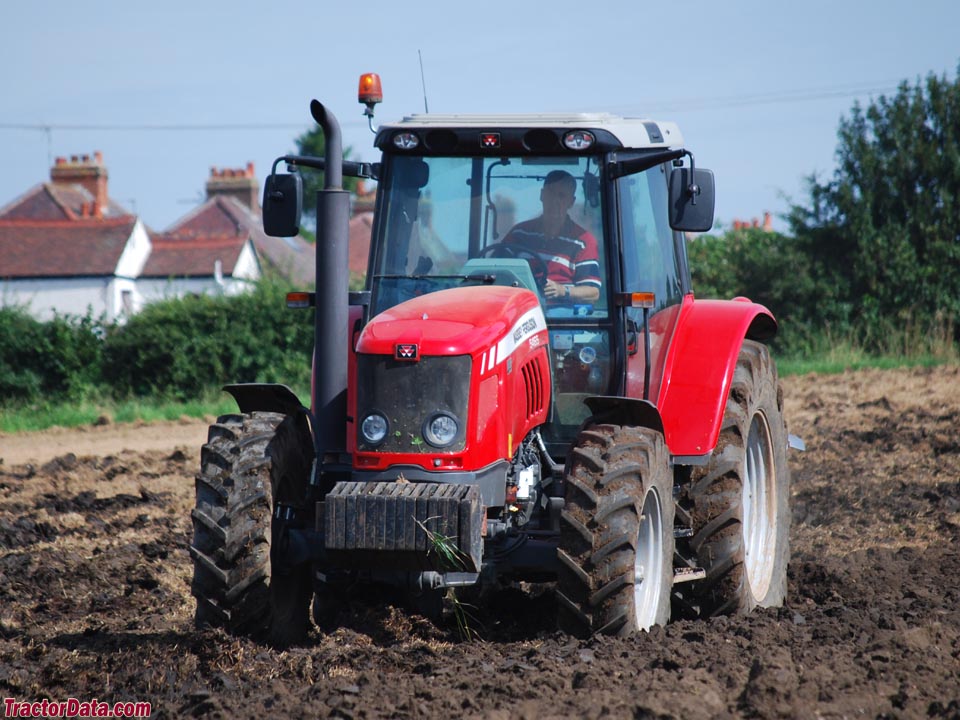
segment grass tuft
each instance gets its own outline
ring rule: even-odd
[[[466,570],[466,565],[463,555],[454,542],[454,538],[445,536],[429,529],[424,523],[414,518],[416,523],[426,535],[430,546],[428,555],[432,552],[438,556],[440,569],[457,572]],[[475,626],[479,624],[473,607],[461,602],[456,593],[456,588],[450,588],[446,598],[450,603],[457,629],[457,633],[461,640],[466,641],[480,640],[481,636]],[[427,518],[428,522],[437,518]]]
[[[430,546],[428,554],[435,553],[439,559],[439,570],[446,571],[461,572],[465,570],[466,565],[461,553],[455,542],[455,538],[445,536],[426,527],[424,523],[413,517],[414,521],[426,535]],[[437,519],[437,517],[427,518],[427,522]]]

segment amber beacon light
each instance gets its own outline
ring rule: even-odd
[[[366,73],[361,76],[359,81],[358,102],[365,104],[372,110],[372,106],[382,101],[382,90],[381,81],[379,75],[375,73]]]
[[[358,92],[358,101],[366,106],[363,114],[367,117],[369,127],[372,132],[376,132],[373,123],[374,111],[375,105],[382,101],[382,89],[380,77],[377,73],[366,73],[360,76]]]

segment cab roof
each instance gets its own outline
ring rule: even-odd
[[[492,132],[503,130],[515,132],[527,129],[553,129],[564,132],[571,130],[589,130],[602,137],[608,137],[625,149],[683,147],[682,135],[676,123],[638,118],[628,118],[606,113],[534,113],[530,114],[412,114],[398,121],[381,125],[378,129],[377,145],[397,132],[421,130],[425,132],[438,129],[465,130]]]

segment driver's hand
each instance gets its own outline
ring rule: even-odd
[[[544,285],[544,297],[551,299],[564,297],[566,293],[564,285],[560,283],[548,279]]]

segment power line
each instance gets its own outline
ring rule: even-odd
[[[773,105],[863,96],[897,91],[902,83],[892,82],[868,85],[861,83],[831,87],[700,98],[678,99],[637,104],[612,106],[611,110],[623,112],[677,112],[733,108],[761,105]],[[12,123],[0,123],[0,129],[35,131],[49,133],[53,131],[116,131],[147,132],[207,132],[275,130],[296,130],[304,128],[304,124],[286,123],[210,123],[122,124]],[[342,127],[358,128],[365,126],[362,121],[340,123]]]
[[[697,110],[720,109],[760,105],[783,104],[862,96],[897,91],[899,84],[865,86],[861,85],[802,90],[780,91],[733,96],[720,96],[709,98],[681,99],[644,104],[642,108],[643,112],[675,112]],[[629,106],[616,106],[625,110]],[[632,104],[629,108],[636,108],[637,104]]]
[[[194,124],[69,124],[47,123],[0,123],[0,129],[9,129],[48,132],[53,131],[224,131],[279,130],[290,130],[303,129],[306,124],[280,123]],[[347,122],[340,125],[360,127],[364,124],[358,123]]]

